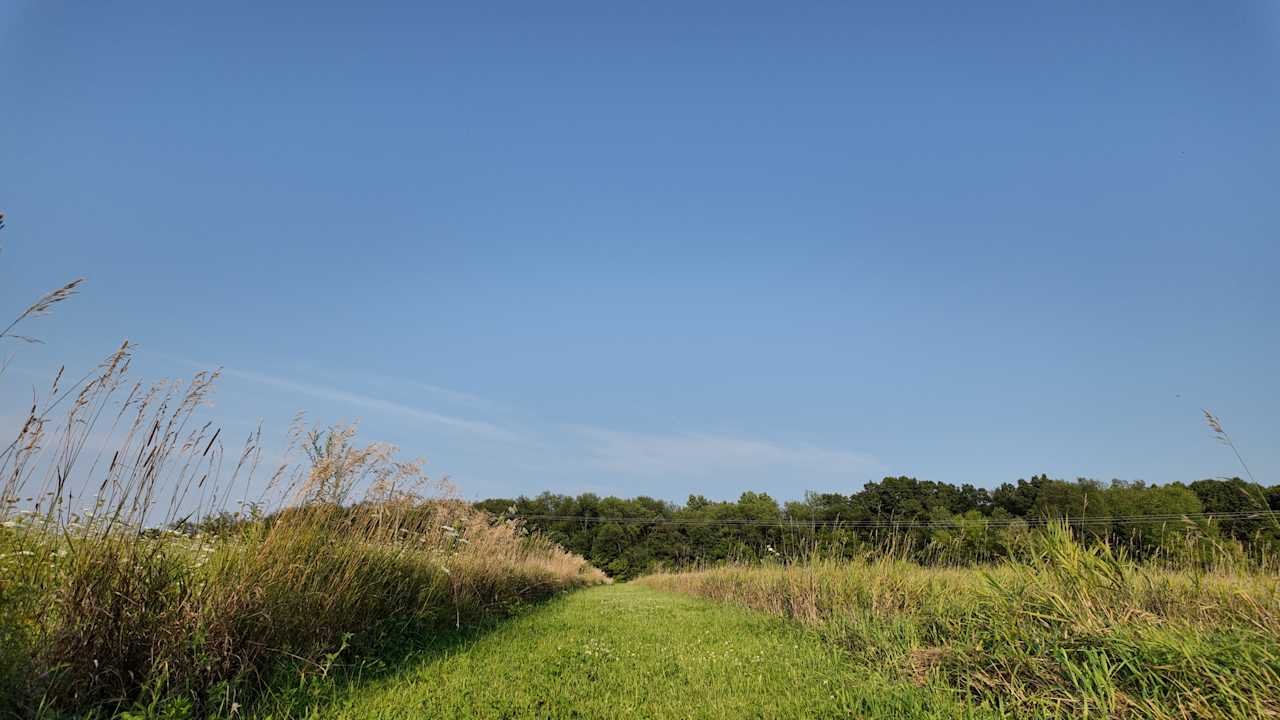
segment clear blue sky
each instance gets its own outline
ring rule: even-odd
[[[260,418],[279,437],[298,408],[318,422],[361,418],[364,438],[390,440],[456,480],[467,497],[552,491],[726,497],[751,488],[792,499],[807,489],[852,491],[887,473],[990,486],[1035,473],[1169,482],[1240,472],[1201,422],[1201,405],[1219,412],[1261,481],[1280,480],[1280,4],[1273,2],[1018,2],[401,4],[0,2],[0,209],[9,214],[0,263],[0,307],[10,312],[76,274],[90,279],[82,296],[28,329],[48,344],[22,347],[0,387],[5,408],[17,408],[60,362],[83,369],[127,337],[140,344],[137,366],[145,378],[189,374],[196,364],[227,368],[212,415],[238,431]]]

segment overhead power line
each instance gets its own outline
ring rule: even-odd
[[[1019,525],[1038,527],[1061,523],[1076,526],[1190,523],[1211,521],[1268,519],[1275,521],[1280,514],[1270,510],[1231,512],[1071,517],[1055,518],[985,518],[976,522],[961,518],[949,520],[897,520],[880,518],[851,520],[780,517],[776,519],[724,518],[607,517],[601,516],[533,514],[515,514],[507,517],[529,521],[569,521],[587,523],[612,523],[626,525],[727,526],[806,528],[952,529],[971,522],[987,527],[1007,527]]]

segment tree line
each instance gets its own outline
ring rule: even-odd
[[[993,561],[1022,552],[1036,526],[1052,520],[1071,521],[1074,533],[1089,542],[1106,543],[1134,558],[1201,564],[1234,558],[1240,560],[1280,558],[1280,485],[1266,487],[1237,477],[1160,485],[1141,482],[1052,479],[1043,474],[988,490],[967,484],[959,486],[905,476],[887,477],[851,494],[808,492],[803,499],[780,503],[767,493],[744,491],[736,501],[713,501],[695,493],[683,505],[645,496],[626,498],[543,493],[535,497],[491,498],[474,505],[500,517],[516,517],[617,578],[631,578],[659,568],[672,568],[730,560],[791,560],[816,554],[850,556],[888,547],[921,563],[964,564]],[[1196,518],[1205,513],[1249,513],[1226,518]]]

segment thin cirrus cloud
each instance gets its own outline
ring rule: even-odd
[[[508,409],[500,403],[471,393],[405,378],[390,376],[364,374],[361,381],[380,387],[388,387],[401,391],[408,388],[434,396],[452,406],[464,407],[484,411],[499,411]],[[342,382],[343,376],[327,373],[317,368],[311,368],[309,374],[314,377],[319,377],[328,382]]]
[[[505,426],[485,421],[458,417],[329,385],[317,384],[254,371],[223,367],[223,375],[314,398],[363,408],[374,412],[411,418],[482,438],[525,447],[520,456],[530,464],[566,469],[584,469],[601,481],[620,476],[663,482],[677,478],[732,482],[761,480],[772,474],[801,474],[809,478],[866,479],[884,468],[880,460],[869,454],[828,448],[806,443],[786,443],[764,438],[696,432],[648,433],[625,431],[584,424],[547,424],[542,431]],[[457,399],[475,407],[501,407],[497,402],[460,392]],[[431,386],[420,389],[452,393],[449,389]],[[512,490],[528,492],[540,489],[520,487]]]
[[[568,426],[584,442],[586,454],[599,466],[615,472],[647,476],[717,477],[729,473],[753,473],[785,470],[800,471],[831,476],[865,476],[884,467],[874,456],[804,444],[785,444],[765,439],[701,433],[659,434],[623,432],[596,427]]]
[[[468,393],[439,386],[414,381],[394,380],[393,382],[398,385],[406,386],[432,394],[461,406],[465,406],[481,410],[502,410],[506,407],[492,400]]]
[[[352,405],[379,412],[399,415],[473,434],[511,442],[527,442],[528,438],[522,433],[487,422],[467,419],[439,413],[384,399],[332,387],[321,386],[266,374],[229,368],[222,368],[223,375],[325,400]]]

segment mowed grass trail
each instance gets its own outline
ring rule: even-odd
[[[338,681],[318,697],[282,705],[268,701],[261,710],[275,717],[354,718],[696,718],[968,717],[962,703],[940,691],[892,683],[875,671],[854,666],[833,647],[795,625],[760,613],[625,584],[578,591],[546,603],[487,631],[467,633],[418,649],[374,681]]]

